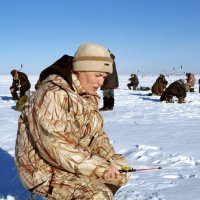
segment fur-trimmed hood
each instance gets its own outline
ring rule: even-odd
[[[61,76],[70,86],[73,90],[72,85],[72,63],[73,57],[68,55],[64,55],[54,63],[42,71],[40,74],[39,80],[42,82],[44,80],[49,76],[53,74]]]

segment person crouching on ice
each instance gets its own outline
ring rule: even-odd
[[[88,199],[92,200],[112,200],[115,192],[129,180],[130,173],[120,173],[121,166],[130,166],[126,159],[122,155],[116,154],[107,135],[104,131],[104,123],[98,107],[99,96],[97,95],[97,91],[103,83],[106,76],[112,72],[112,66],[113,62],[107,49],[102,46],[97,44],[88,43],[80,46],[73,57],[65,55],[43,71],[40,75],[41,85],[32,95],[29,100],[28,104],[23,111],[19,119],[15,153],[16,159],[16,164],[20,178],[24,186],[34,194],[40,195],[48,199],[65,200],[84,200]]]
[[[151,89],[152,90],[152,94],[159,96],[161,96],[165,90],[167,86],[168,82],[163,74],[160,74],[158,78],[156,80]]]
[[[130,90],[131,90],[133,86],[133,90],[137,90],[137,88],[139,84],[139,80],[136,74],[131,74],[131,76],[128,80],[131,82],[127,84],[127,86],[129,89]]]
[[[172,103],[174,102],[173,99],[174,96],[178,98],[178,103],[185,103],[186,91],[186,87],[184,82],[185,81],[181,79],[179,80],[178,80],[170,84],[163,93],[160,98],[160,101],[166,101],[168,103]]]
[[[24,73],[14,69],[14,70],[11,71],[11,74],[13,78],[13,80],[12,84],[10,88],[10,91],[12,95],[12,99],[15,100],[16,100],[16,111],[22,111],[30,95],[30,91],[31,85],[27,75]]]

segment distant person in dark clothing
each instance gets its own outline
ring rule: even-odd
[[[30,90],[31,85],[28,78],[26,74],[17,70],[15,70],[15,69],[11,71],[11,74],[13,78],[13,80],[12,84],[10,88],[10,91],[12,95],[12,99],[14,100],[18,100],[23,96],[24,96],[26,92]],[[17,91],[19,91],[19,95],[18,96]]]
[[[178,80],[170,84],[163,93],[161,97],[160,96],[160,101],[166,101],[168,103],[172,103],[174,102],[173,99],[174,96],[178,98],[178,103],[185,103],[186,92],[186,88],[184,82],[185,81],[181,79],[179,80]]]
[[[164,75],[162,74],[160,74],[158,78],[156,80],[151,89],[152,90],[152,94],[159,96],[161,96],[163,92],[164,92],[168,83]]]
[[[130,83],[127,84],[128,88],[131,90],[133,86],[133,90],[137,90],[138,84],[139,84],[139,80],[136,74],[131,74],[131,77],[129,79]]]
[[[198,80],[199,88],[199,94],[200,92],[200,79]]]
[[[113,73],[109,75],[105,78],[104,82],[100,89],[103,90],[103,107],[98,110],[102,111],[113,110],[114,106],[114,100],[115,102],[114,95],[114,89],[118,88],[119,87],[118,76],[116,68],[115,57],[112,53],[110,53],[111,57],[113,60]]]

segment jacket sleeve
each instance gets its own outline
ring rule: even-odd
[[[91,148],[93,148],[94,152],[98,152],[99,154],[100,155],[106,159],[110,161],[112,160],[112,158],[115,154],[115,152],[113,146],[112,146],[108,137],[106,133],[104,132],[102,132],[97,135],[99,136],[95,138],[93,143],[92,144]]]
[[[10,89],[12,88],[17,91],[19,90],[18,86],[19,84],[18,80],[14,80],[14,78],[11,86]]]
[[[19,80],[20,78],[20,89],[24,91],[29,90],[31,86],[27,75],[23,73],[21,73],[20,76]]]
[[[74,126],[79,126],[75,123],[74,116],[74,112],[68,112],[69,100],[68,96],[66,95],[65,91],[61,92],[47,92],[44,96],[40,105],[41,106],[36,108],[33,112],[35,115],[35,127],[36,127],[34,140],[35,140],[38,150],[41,156],[48,162],[52,165],[62,170],[65,170],[69,172],[90,176],[102,177],[102,176],[106,169],[110,166],[110,162],[103,157],[99,154],[92,152],[91,148],[84,148],[80,143],[80,137],[76,131]]]

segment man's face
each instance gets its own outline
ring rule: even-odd
[[[108,73],[98,72],[76,72],[76,74],[82,86],[85,90],[87,92],[90,94],[96,94],[97,90],[102,86],[105,78],[106,78],[107,74]]]

